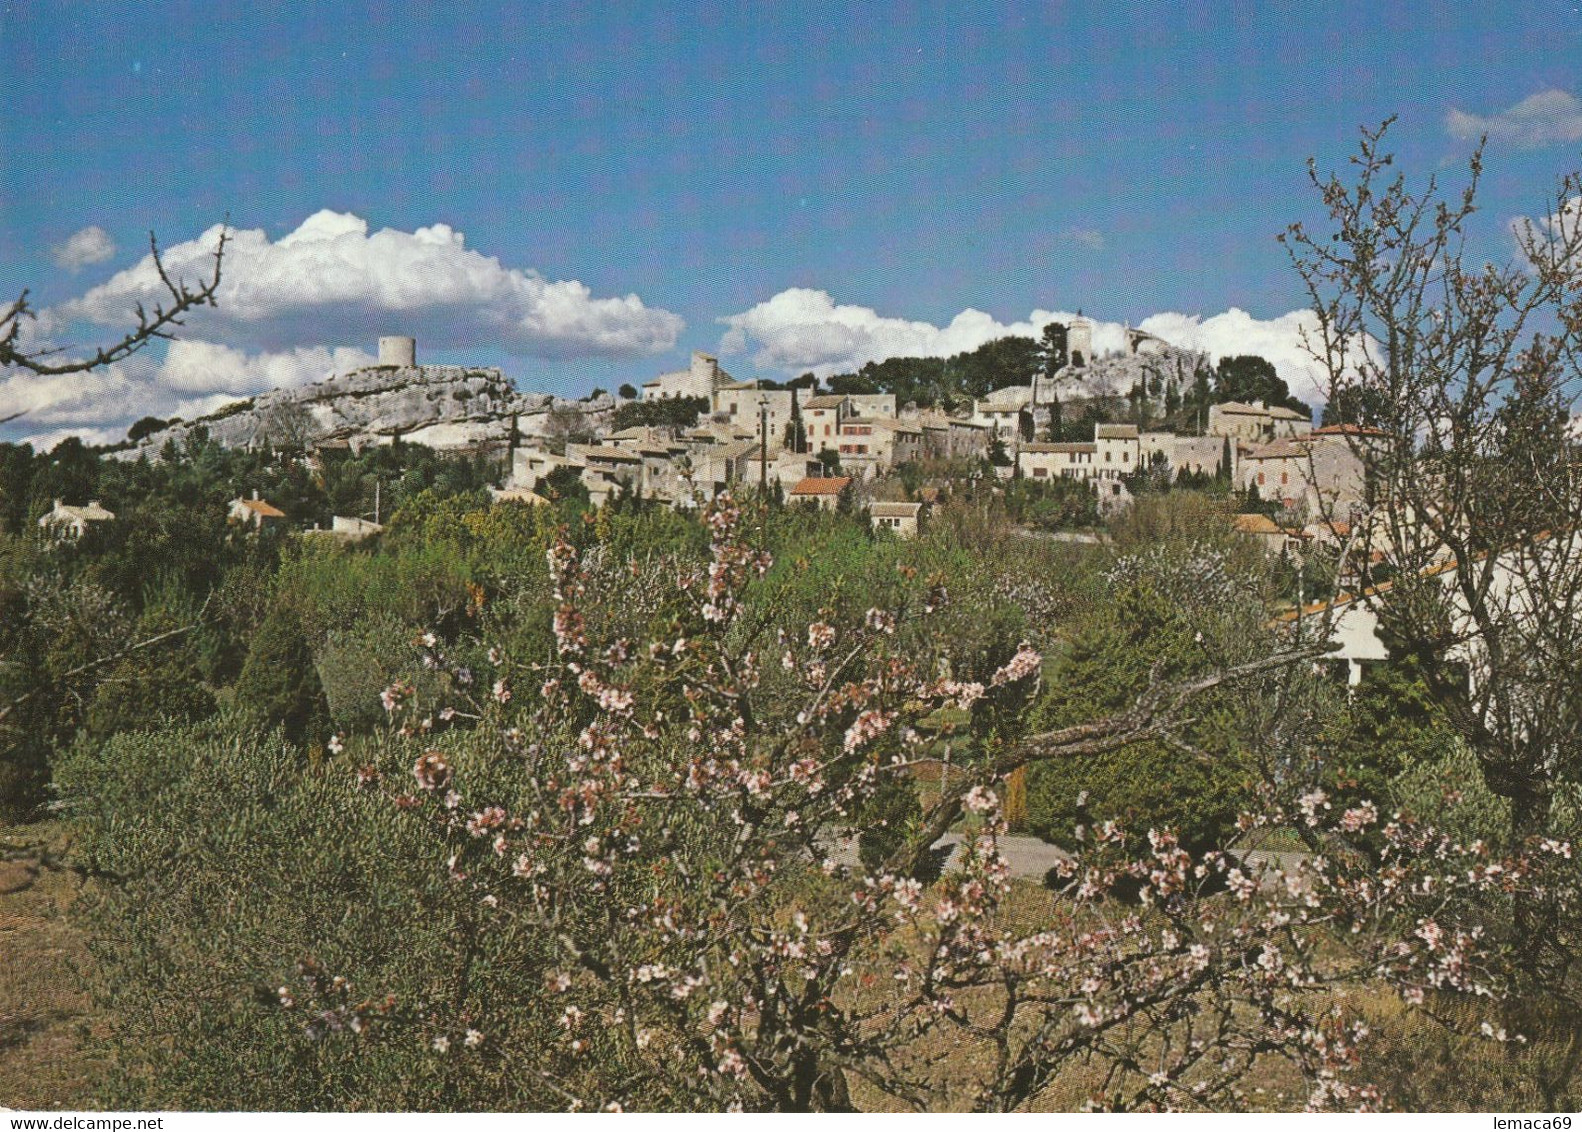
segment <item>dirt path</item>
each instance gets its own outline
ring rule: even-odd
[[[79,881],[73,873],[40,866],[40,854],[31,850],[38,843],[58,848],[60,826],[49,823],[19,828],[0,825],[0,1107],[28,1110],[88,1108],[104,1067],[83,1054],[83,1030],[92,1023],[87,999],[72,968],[88,961],[85,942],[66,916],[78,893]]]

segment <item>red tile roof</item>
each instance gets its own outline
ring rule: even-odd
[[[805,477],[790,490],[790,495],[838,495],[852,483],[851,477]]]
[[[260,516],[268,518],[285,518],[285,513],[266,501],[255,499],[242,499],[237,501],[246,509]]]

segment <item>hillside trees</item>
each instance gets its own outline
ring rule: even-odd
[[[1279,377],[1274,366],[1264,358],[1256,355],[1222,356],[1214,370],[1214,403],[1231,401],[1246,402],[1260,401],[1267,405],[1288,408],[1311,417],[1310,407],[1293,396],[1284,380]]]

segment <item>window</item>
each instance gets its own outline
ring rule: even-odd
[[[1105,450],[1105,463],[1111,463],[1113,454],[1110,450]]]
[[[1130,454],[1129,450],[1122,452],[1123,458],[1123,463],[1129,463],[1130,459]]]
[[[1260,471],[1257,476],[1257,483],[1260,485],[1264,485],[1266,481],[1264,472]]]
[[[1043,467],[1035,467],[1033,470],[1033,478],[1047,478],[1047,469]]]
[[[1282,471],[1281,476],[1281,484],[1284,485],[1288,484],[1289,480],[1288,473]]]

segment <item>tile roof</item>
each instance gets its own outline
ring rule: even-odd
[[[1275,419],[1294,420],[1304,420],[1309,419],[1299,412],[1280,406],[1260,406],[1239,402],[1229,401],[1213,406],[1223,413],[1264,416]]]
[[[837,495],[849,486],[852,481],[850,477],[806,477],[797,483],[790,491],[789,495]]]
[[[914,502],[876,502],[870,505],[871,516],[883,518],[917,518],[923,504]]]
[[[259,499],[238,499],[235,503],[259,516],[267,518],[285,518],[285,513],[266,501]]]
[[[1238,514],[1233,517],[1233,523],[1234,529],[1241,533],[1258,535],[1275,534],[1284,534],[1284,530],[1269,517],[1261,514]]]
[[[1252,446],[1242,449],[1241,453],[1244,459],[1278,459],[1307,457],[1309,449],[1306,444],[1294,439],[1282,439],[1265,444]]]
[[[1315,436],[1348,435],[1383,437],[1388,437],[1387,433],[1374,427],[1351,424],[1328,425],[1314,430],[1310,435]]]

